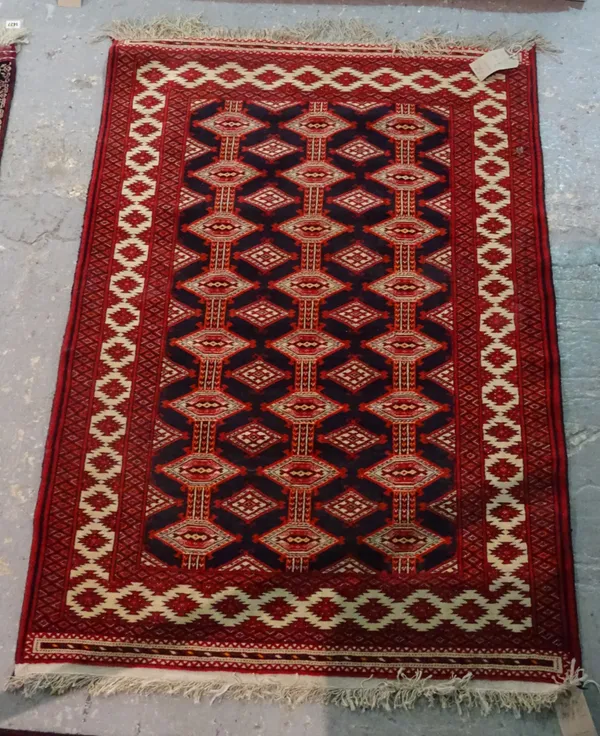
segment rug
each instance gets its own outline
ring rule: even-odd
[[[16,50],[14,45],[10,44],[5,45],[2,37],[0,33],[0,159],[4,146],[4,142],[8,120],[14,85],[16,70]]]
[[[85,685],[94,693],[127,691],[329,702],[355,707],[408,707],[420,698],[469,706],[539,709],[582,680],[574,596],[554,305],[544,208],[534,48],[515,49],[519,67],[478,82],[469,66],[485,49],[430,40],[409,44],[345,44],[240,38],[149,39],[143,30],[111,46],[101,126],[44,468],[13,688],[62,690]]]

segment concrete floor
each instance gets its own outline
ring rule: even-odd
[[[600,344],[598,326],[600,311],[600,168],[597,161],[600,150],[600,14],[597,0],[589,0],[579,10],[560,0],[467,0],[463,3],[426,1],[425,5],[380,4],[370,1],[346,4],[204,2],[196,0],[85,0],[83,9],[59,9],[53,0],[3,0],[0,5],[1,18],[22,18],[32,33],[31,44],[19,54],[17,83],[1,169],[0,190],[0,519],[0,680],[10,675],[31,535],[31,525],[62,337],[64,329],[101,106],[107,42],[90,45],[91,34],[112,18],[166,13],[203,14],[211,23],[252,28],[321,17],[360,17],[409,39],[436,28],[460,34],[536,30],[565,51],[560,61],[540,58],[540,98],[550,229],[556,288],[567,429],[570,449],[570,474],[579,613],[585,665],[590,675],[600,679],[599,578],[600,564]],[[109,736],[249,735],[268,736],[344,734],[389,736],[469,733],[490,736],[556,736],[560,731],[554,714],[517,718],[504,714],[485,719],[476,714],[449,714],[426,708],[411,712],[354,714],[334,707],[308,706],[289,711],[279,707],[228,702],[195,704],[179,699],[118,697],[92,700],[82,693],[26,700],[19,695],[0,693],[0,727]],[[594,691],[587,698],[600,724],[600,699]]]

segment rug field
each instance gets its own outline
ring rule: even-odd
[[[352,707],[408,707],[420,698],[468,706],[538,710],[581,681],[573,580],[554,304],[544,208],[534,49],[517,50],[519,66],[479,82],[468,65],[484,51],[472,46],[307,43],[262,39],[114,40],[110,53],[103,114],[46,455],[13,685],[28,691],[86,686],[93,692],[154,692],[338,703]]]

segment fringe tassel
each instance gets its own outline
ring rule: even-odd
[[[13,45],[18,48],[21,45],[29,43],[27,39],[28,35],[28,31],[24,29],[0,29],[0,46],[6,46]]]
[[[455,708],[459,711],[477,709],[487,714],[495,710],[507,710],[515,712],[537,712],[553,706],[559,699],[567,696],[577,687],[594,684],[573,661],[571,668],[565,677],[547,690],[494,689],[489,682],[484,686],[473,683],[471,674],[442,681],[424,677],[420,671],[413,677],[407,677],[400,671],[395,681],[378,681],[364,680],[355,687],[327,687],[326,680],[318,684],[304,684],[300,676],[293,682],[282,682],[271,676],[233,677],[227,680],[219,679],[198,680],[154,679],[122,675],[97,675],[36,673],[10,677],[6,690],[21,690],[27,698],[41,691],[49,691],[53,694],[60,695],[71,689],[85,688],[92,695],[105,696],[119,693],[172,695],[189,697],[196,702],[207,697],[211,703],[223,697],[249,701],[267,701],[293,706],[307,703],[334,704],[354,710],[369,710],[379,708],[389,711],[400,709],[409,710],[419,701],[445,708]]]
[[[485,51],[503,47],[512,55],[534,47],[546,53],[559,53],[558,49],[539,34],[530,33],[509,35],[495,34],[479,36],[455,38],[443,33],[434,32],[414,41],[400,41],[392,33],[380,31],[377,27],[356,18],[346,19],[336,18],[302,22],[292,27],[275,27],[268,29],[249,29],[214,27],[206,23],[201,16],[193,17],[178,17],[160,16],[150,20],[115,20],[97,37],[123,41],[160,41],[191,40],[204,38],[260,40],[278,42],[307,43],[323,43],[386,46],[401,56],[442,55],[453,49],[462,48]]]

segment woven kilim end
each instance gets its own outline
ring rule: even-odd
[[[383,47],[214,40],[182,42],[116,42],[110,53],[104,110],[48,446],[17,659],[17,682],[60,687],[86,682],[99,693],[122,689],[196,693],[227,690],[244,697],[300,693],[353,705],[403,705],[414,695],[477,692],[499,705],[535,707],[548,702],[576,677],[571,663],[579,661],[570,546],[557,351],[537,120],[534,51],[520,52],[519,67],[478,82],[468,66],[482,51],[457,48],[412,57]]]

